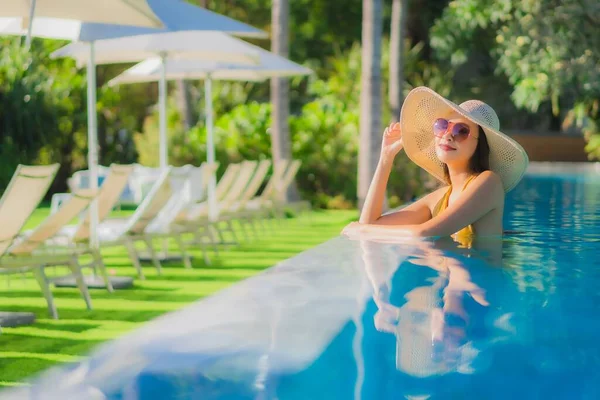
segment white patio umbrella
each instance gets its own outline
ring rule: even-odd
[[[97,168],[98,164],[97,147],[96,75],[95,42],[104,39],[174,31],[198,30],[203,31],[225,31],[239,36],[256,37],[263,37],[268,34],[246,24],[192,5],[180,0],[146,0],[154,14],[158,16],[163,23],[164,29],[147,28],[130,26],[89,23],[82,20],[68,20],[52,18],[35,18],[30,26],[32,35],[38,37],[70,40],[71,41],[87,42],[85,47],[87,54],[88,118],[88,167],[90,171],[90,187],[97,188]],[[21,35],[25,34],[23,27],[28,25],[20,18],[0,18],[0,35],[4,34]],[[90,208],[92,214],[90,242],[93,247],[97,245],[95,227],[97,225],[96,204],[92,204]]]
[[[158,57],[159,68],[164,64],[160,61],[168,58],[177,59],[194,59],[210,61],[223,61],[254,65],[259,62],[259,54],[254,46],[250,46],[243,41],[221,32],[189,31],[177,31],[95,41],[95,64],[105,64],[137,62],[150,58]],[[166,123],[167,94],[166,79],[159,79],[159,149],[160,168],[168,168],[167,128]],[[72,43],[51,54],[51,58],[68,57],[75,59],[79,65],[84,63],[88,54],[87,43]]]
[[[3,1],[0,11],[0,17],[20,18],[21,29],[27,29],[26,46],[30,45],[34,17],[49,17],[90,22],[151,27],[162,27],[162,23],[149,6],[147,0],[33,0],[27,1],[19,0]]]
[[[214,162],[215,158],[212,98],[212,80],[260,81],[275,77],[286,77],[312,74],[311,70],[280,56],[274,54],[259,47],[244,42],[245,46],[258,54],[259,58],[258,65],[243,65],[231,63],[213,62],[187,59],[159,58],[149,59],[127,70],[109,82],[109,85],[117,85],[121,84],[172,80],[177,79],[205,79],[205,107],[207,134],[207,162]],[[211,219],[216,218],[216,206],[215,189],[216,183],[214,175],[209,185],[209,214]]]

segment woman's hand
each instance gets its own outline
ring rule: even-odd
[[[352,222],[346,226],[342,231],[341,234],[349,238],[354,238],[358,237],[364,226],[365,225],[358,223],[360,222]]]
[[[374,323],[375,327],[379,332],[394,333],[396,332],[400,317],[400,309],[388,303],[376,302],[378,309],[374,316]]]
[[[341,235],[345,236],[350,239],[358,239],[358,238],[367,240],[380,241],[383,243],[406,243],[407,239],[420,237],[424,236],[420,225],[406,225],[400,226],[364,224],[357,222],[353,222],[349,224],[342,230]]]
[[[391,124],[384,130],[382,142],[381,155],[381,161],[385,163],[391,163],[394,159],[396,155],[400,152],[403,147],[401,127],[400,123],[396,122]]]

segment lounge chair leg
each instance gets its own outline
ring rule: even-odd
[[[238,223],[240,227],[240,231],[241,231],[244,237],[245,241],[249,241],[250,240],[250,236],[246,228],[246,227],[241,220],[238,220]],[[239,243],[237,244],[241,244],[241,242],[237,240],[235,241]]]
[[[205,233],[211,243],[216,256],[218,257],[219,255],[219,251],[217,238],[215,236],[214,231],[214,227],[211,225],[207,225],[205,228]]]
[[[202,252],[204,261],[206,265],[211,265],[211,262],[208,256],[208,249],[205,243],[201,240],[199,242],[199,246]],[[218,256],[218,250],[216,250],[216,255]],[[206,231],[209,232],[211,231]],[[216,245],[215,248],[216,249]]]
[[[169,251],[168,248],[168,241],[167,239],[163,239],[161,245],[162,243],[162,251],[164,254],[165,258],[168,258]]]
[[[212,225],[213,227],[216,231],[219,238],[219,240],[221,243],[225,243],[226,241],[224,235],[223,237],[223,233],[220,228],[219,230],[218,221],[213,225]]]
[[[275,218],[280,228],[281,227],[282,227],[284,223],[285,215],[285,211],[281,208],[275,208],[274,211]]]
[[[114,289],[110,280],[109,275],[100,253],[97,249],[92,251],[92,256],[94,260],[94,271],[96,267],[99,269],[105,283],[106,289],[107,287],[108,292],[114,292]]]
[[[265,220],[261,216],[257,216],[253,217],[254,216],[250,216],[247,218],[254,219],[255,219],[260,226],[261,230],[263,234],[267,234],[269,231],[268,226]]]
[[[225,225],[222,229],[224,233],[228,232],[231,238],[232,239],[228,241],[231,242],[238,242],[234,239],[236,238],[235,228],[232,220],[225,220],[223,221]]]
[[[256,239],[260,238],[258,237],[260,236],[255,224],[255,221],[249,218],[245,219],[251,227],[252,229],[252,231]]]
[[[162,275],[162,266],[158,257],[158,255],[153,246],[152,240],[148,238],[144,238],[142,239],[148,249],[153,264],[157,270],[158,275]]]
[[[182,255],[184,266],[187,269],[191,269],[192,265],[191,260],[188,253],[187,253],[185,245],[181,235],[175,235],[174,238],[176,242],[179,247],[180,252]],[[201,247],[204,254],[206,253],[205,251],[204,244],[200,244]],[[206,256],[205,254],[205,258],[206,260]]]
[[[270,228],[272,233],[276,233],[277,231],[277,223],[278,225],[277,219],[277,215],[272,211],[271,211],[266,214],[268,219]]]
[[[46,300],[49,312],[53,319],[59,319],[58,314],[50,288],[48,280],[44,272],[44,267],[39,267],[34,269],[34,275]]]
[[[248,233],[246,236],[247,240],[250,241],[251,241],[255,239],[255,231],[254,233],[252,228],[251,230],[252,227],[248,228],[249,224],[250,225],[249,221],[248,221],[241,218],[239,219],[238,220],[238,224],[242,227],[243,227],[245,234],[246,232],[246,228]]]
[[[191,244],[195,246],[197,245],[200,246],[203,242],[203,237],[207,237],[210,245],[214,248],[215,252],[217,251],[217,245],[216,240],[212,234],[208,225],[200,225],[196,230],[192,232],[187,232],[193,234],[193,241],[189,242],[184,242],[185,245],[188,246]]]
[[[266,227],[266,231],[269,235],[275,232],[274,221],[272,214],[267,211],[261,211],[257,218],[261,219],[264,223]]]
[[[83,276],[81,272],[81,268],[78,262],[77,258],[73,258],[68,265],[76,281],[77,285],[84,300],[86,304],[87,309],[91,311],[92,307],[91,300],[88,289],[85,283]]]
[[[140,279],[144,281],[145,277],[143,273],[141,263],[140,263],[138,255],[133,242],[129,240],[127,240],[124,244],[128,252],[130,259],[132,262],[138,273],[139,280]]]

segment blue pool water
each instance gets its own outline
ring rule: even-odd
[[[130,335],[102,347],[83,363],[49,372],[28,389],[4,395],[8,398],[170,399],[599,399],[600,391],[600,174],[591,173],[528,175],[507,198],[504,228],[512,232],[501,239],[473,243],[473,248],[466,248],[446,239],[400,244],[363,243],[337,238],[183,310],[158,319]]]

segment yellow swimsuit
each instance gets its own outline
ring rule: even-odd
[[[469,247],[472,243],[473,238],[475,234],[475,231],[472,225],[468,225],[457,232],[452,236],[454,239],[463,245]],[[433,212],[432,217],[436,217],[437,215],[448,207],[449,198],[452,192],[452,186],[450,186],[445,194],[435,206]],[[468,178],[463,187],[463,192],[467,185],[478,175],[475,175]]]

